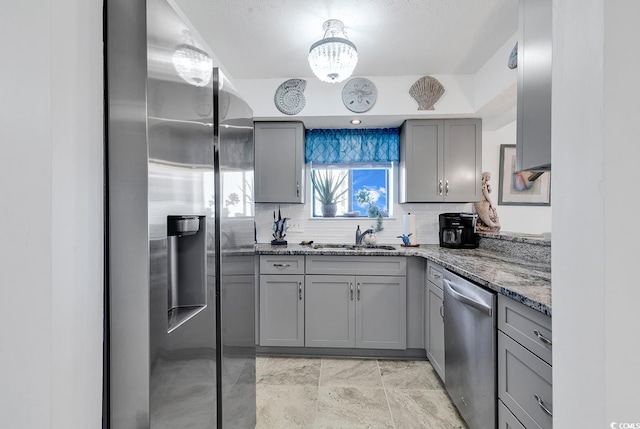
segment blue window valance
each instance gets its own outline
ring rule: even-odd
[[[306,131],[305,155],[306,163],[311,162],[323,164],[390,162],[399,160],[399,128],[381,128],[377,129],[312,129]]]

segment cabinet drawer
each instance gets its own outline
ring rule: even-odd
[[[503,333],[498,331],[498,396],[520,422],[527,428],[552,428],[552,367]]]
[[[526,429],[515,417],[503,403],[499,399],[498,404],[498,429]]]
[[[427,268],[427,279],[435,285],[442,289],[443,289],[443,285],[442,281],[443,277],[443,268],[439,265],[431,261],[428,261]]]
[[[406,276],[406,257],[380,256],[339,256],[325,255],[317,256],[307,256],[306,265],[306,274],[362,275]]]
[[[262,255],[260,258],[260,274],[304,274],[304,255]]]
[[[242,256],[223,256],[222,273],[224,275],[245,275],[254,274],[255,255],[244,255]]]
[[[512,338],[546,362],[551,365],[552,363],[552,349],[551,340],[552,336],[551,325],[551,317],[550,317],[512,299],[502,295],[498,295],[498,328]]]

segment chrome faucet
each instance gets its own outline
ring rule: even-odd
[[[361,233],[359,225],[358,226],[355,235],[355,245],[357,246],[361,246],[362,244],[362,239],[368,234],[373,234],[374,230],[370,228]]]

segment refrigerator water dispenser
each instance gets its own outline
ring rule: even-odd
[[[168,288],[168,332],[171,332],[205,308],[207,304],[206,289],[206,233],[205,216],[167,216],[167,240],[168,264],[167,268]]]

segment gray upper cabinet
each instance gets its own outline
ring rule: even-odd
[[[552,0],[520,0],[519,36],[518,49],[517,137],[516,148],[516,169],[521,170],[543,171],[551,169],[551,102],[552,80]]]
[[[482,146],[482,128],[480,119],[454,119],[450,120],[406,120],[401,130],[399,197],[399,203],[424,202],[472,202],[481,200]]]
[[[256,122],[254,126],[255,132],[255,201],[265,203],[304,203],[304,127],[302,122]]]

